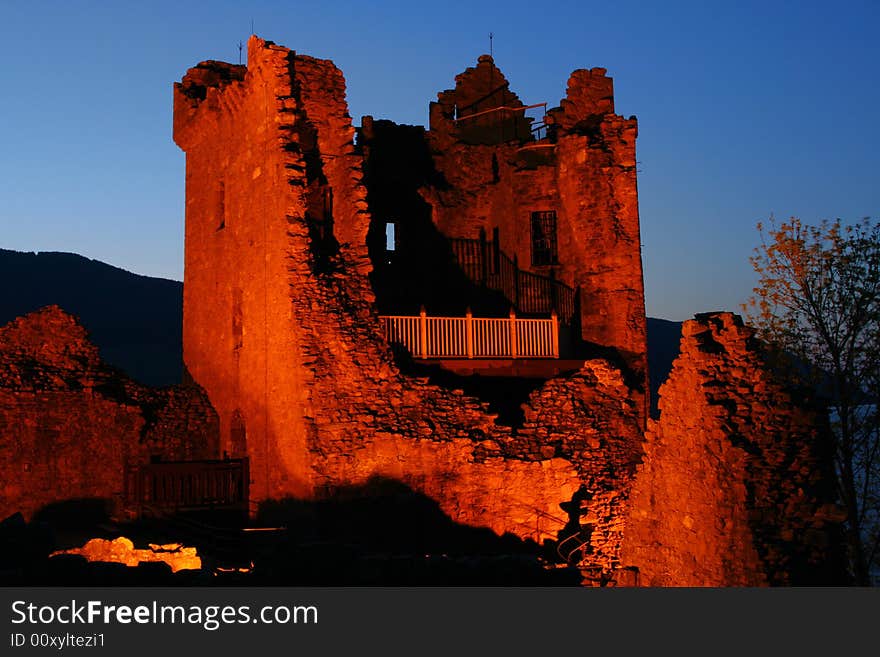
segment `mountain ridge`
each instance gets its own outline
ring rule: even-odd
[[[182,377],[182,282],[140,275],[106,263],[73,253],[49,251],[43,252],[26,252],[0,249],[0,279],[9,282],[0,296],[0,324],[4,324],[17,317],[53,304],[78,317],[108,363],[127,372],[133,378],[147,385],[161,386],[179,383]]]

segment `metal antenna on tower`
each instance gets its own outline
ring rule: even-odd
[[[493,57],[494,60],[493,45],[493,39],[494,35],[493,32],[489,32],[490,52],[490,57]]]
[[[241,65],[242,57],[242,51],[243,45],[242,41],[239,41],[238,47],[239,55],[239,62],[238,60],[239,65]]]
[[[251,19],[251,33],[253,36],[254,32],[254,21],[255,20]]]

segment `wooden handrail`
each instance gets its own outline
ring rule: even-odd
[[[464,106],[457,107],[457,112],[466,111],[471,109],[490,98],[495,94],[503,90],[508,89],[510,83],[506,81],[483,96]]]
[[[564,283],[551,277],[521,270],[517,261],[499,249],[496,240],[486,240],[482,235],[480,239],[450,238],[449,242],[456,260],[467,277],[476,283],[500,292],[521,314],[548,314],[555,309],[560,322],[567,325],[572,321],[575,309],[575,290]]]
[[[523,111],[539,107],[546,107],[547,103],[546,102],[525,106],[516,107],[508,106],[500,106],[488,109],[461,117],[455,119],[456,122],[478,117],[487,114],[500,111],[510,111],[514,112]]]

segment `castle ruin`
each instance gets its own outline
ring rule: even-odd
[[[192,68],[175,87],[174,140],[187,154],[184,357],[190,376],[205,388],[220,417],[222,449],[251,459],[251,495],[258,500],[332,495],[334,490],[379,476],[403,483],[438,502],[443,511],[459,522],[542,542],[555,539],[574,547],[582,565],[613,579],[623,567],[641,570],[644,582],[788,582],[789,568],[780,576],[749,543],[752,519],[711,526],[711,530],[684,525],[695,534],[674,551],[727,540],[725,558],[749,564],[729,578],[720,567],[712,575],[683,577],[660,549],[661,525],[675,506],[656,508],[658,496],[689,484],[665,477],[645,458],[666,458],[659,448],[672,434],[676,413],[705,421],[683,406],[664,413],[660,429],[647,421],[646,331],[636,188],[636,121],[615,115],[612,82],[603,69],[575,70],[560,104],[535,121],[492,59],[484,55],[430,106],[430,129],[365,118],[356,130],[349,118],[342,73],[328,60],[318,60],[251,36],[246,67],[210,61]],[[553,321],[551,358],[528,358],[527,321]],[[720,498],[710,490],[700,504],[708,517],[763,503],[747,493]],[[504,322],[487,361],[474,360],[477,322]],[[736,319],[723,315],[716,342],[750,352]],[[521,395],[521,417],[510,420],[493,411],[493,389],[500,397]],[[802,473],[814,484],[818,460],[804,447]],[[809,500],[799,512],[821,506],[823,492],[799,489]],[[817,424],[798,424],[798,432],[815,432]],[[531,384],[518,389],[510,381],[527,377]],[[729,424],[711,433],[712,441],[727,433]],[[478,376],[480,393],[464,390]],[[781,386],[768,394],[787,399]],[[821,549],[800,556],[815,561]],[[690,456],[702,462],[701,446]]]
[[[429,129],[364,116],[357,129],[348,114],[343,75],[332,62],[308,57],[254,36],[249,39],[247,67],[209,60],[191,68],[174,88],[174,140],[187,153],[183,344],[188,386],[159,391],[145,390],[103,365],[80,325],[55,307],[0,327],[0,449],[8,474],[0,495],[0,514],[37,509],[72,496],[125,500],[125,472],[153,461],[247,460],[244,501],[324,500],[377,479],[389,480],[431,500],[455,523],[554,547],[557,557],[603,584],[746,586],[841,583],[839,520],[826,446],[827,422],[810,397],[792,391],[769,370],[753,332],[731,313],[703,314],[684,324],[680,355],[661,391],[660,420],[648,419],[647,351],[635,157],[636,120],[615,115],[612,81],[601,68],[575,70],[558,108],[520,101],[491,57],[483,56],[431,104]]]

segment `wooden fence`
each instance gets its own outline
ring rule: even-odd
[[[136,508],[140,514],[144,508],[166,512],[201,510],[239,510],[244,512],[248,510],[249,476],[248,458],[217,460],[164,462],[144,464],[127,471],[125,491],[126,505],[130,508]]]
[[[505,359],[528,358],[559,358],[559,325],[557,316],[554,311],[549,319],[531,319],[519,318],[512,312],[508,318],[476,318],[469,312],[463,317],[429,317],[424,310],[418,316],[381,316],[385,337],[388,342],[402,345],[417,358],[488,358]]]

